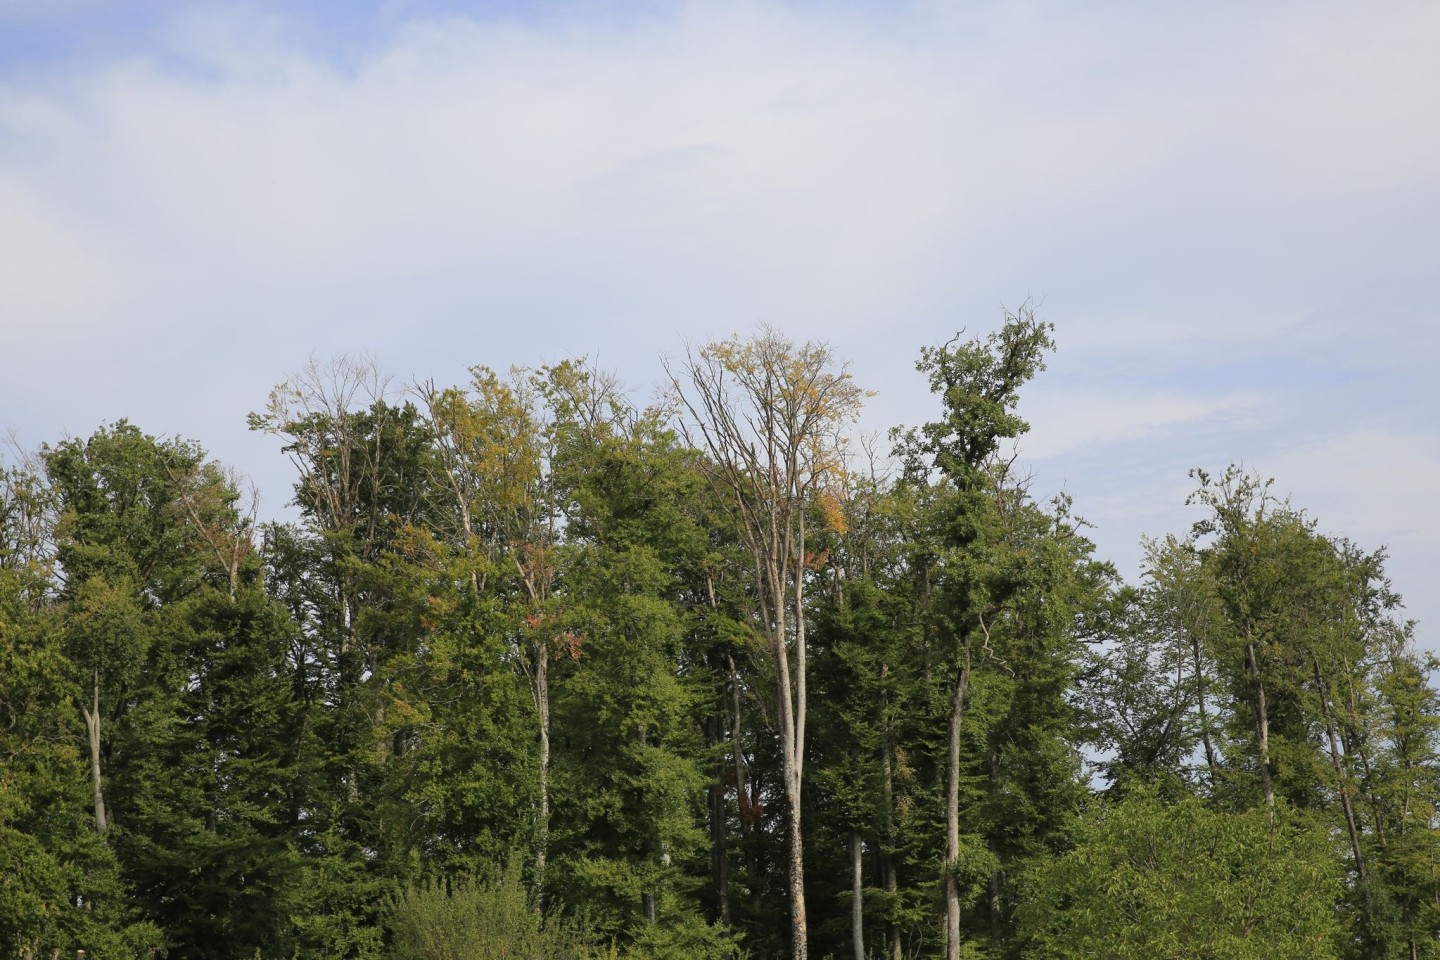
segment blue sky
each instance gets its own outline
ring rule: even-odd
[[[1187,469],[1241,461],[1268,476],[1331,530],[1391,551],[1390,569],[1414,616],[1436,623],[1440,574],[1440,393],[1431,370],[1440,340],[1440,8],[1432,3],[739,3],[251,4],[0,0],[0,421],[28,447],[126,416],[152,433],[187,435],[258,480],[268,514],[282,511],[290,477],[273,442],[245,431],[245,414],[313,353],[372,352],[397,379],[460,383],[471,363],[502,367],[590,354],[646,395],[661,376],[659,354],[768,322],[798,338],[828,339],[876,396],[864,429],[924,421],[936,411],[912,365],[920,346],[990,329],[1028,297],[1057,328],[1058,353],[1022,402],[1034,428],[1021,447],[1038,492],[1070,491],[1105,554],[1134,576],[1141,537],[1187,529]]]

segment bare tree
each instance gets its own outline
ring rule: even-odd
[[[750,339],[733,338],[688,351],[683,360],[666,365],[687,439],[708,454],[707,469],[732,514],[739,536],[752,557],[757,619],[766,639],[777,687],[777,710],[789,836],[789,889],[793,960],[807,960],[807,945],[801,805],[806,723],[806,631],[804,604],[807,566],[813,561],[806,550],[806,506],[814,495],[839,478],[844,470],[845,428],[855,419],[866,393],[855,385],[845,365],[837,362],[827,345],[812,343],[798,345],[768,327]]]

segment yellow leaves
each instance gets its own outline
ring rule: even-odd
[[[829,490],[822,490],[817,494],[816,501],[824,527],[828,531],[841,536],[848,532],[849,524],[842,505],[835,493]]]

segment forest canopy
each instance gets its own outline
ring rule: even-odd
[[[1052,351],[1051,328],[1024,309],[990,335],[925,348],[916,367],[935,393],[933,421],[893,432],[891,455],[848,438],[867,393],[826,344],[796,343],[773,329],[697,347],[669,364],[663,401],[638,407],[611,376],[581,360],[503,372],[476,366],[465,385],[395,384],[366,359],[316,360],[258,400],[249,426],[273,437],[294,468],[293,519],[263,521],[246,483],[197,444],[122,421],[9,456],[0,469],[0,944],[12,956],[114,958],[611,958],[1440,957],[1440,701],[1377,549],[1329,533],[1258,475],[1233,467],[1193,472],[1196,525],[1147,540],[1143,577],[1128,584],[1087,539],[1081,504],[1037,490],[1010,452],[1027,428],[1017,401]]]

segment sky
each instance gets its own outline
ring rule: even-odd
[[[913,366],[921,347],[988,333],[1026,302],[1055,327],[1058,349],[1020,403],[1032,426],[1019,451],[1036,495],[1068,492],[1103,556],[1138,578],[1142,536],[1184,535],[1201,513],[1185,505],[1191,469],[1244,464],[1317,518],[1320,529],[1390,553],[1387,567],[1426,648],[1440,651],[1440,387],[1430,370],[1440,344],[1440,6],[1431,2],[770,2],[358,2],[199,4],[145,0],[0,0],[0,425],[28,449],[126,417],[151,434],[191,438],[259,484],[265,516],[283,515],[292,477],[276,440],[247,431],[245,415],[312,356],[373,355],[397,382],[465,383],[469,366],[537,365],[586,355],[647,398],[663,376],[660,357],[768,323],[797,340],[827,340],[874,396],[860,428],[869,433],[935,418],[940,410]]]

